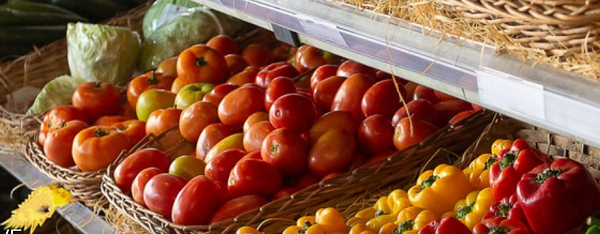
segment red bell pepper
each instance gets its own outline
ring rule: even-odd
[[[523,175],[522,180],[518,183],[517,194],[523,210],[532,231],[539,234],[558,234],[565,233],[570,230],[585,222],[586,218],[600,209],[600,188],[595,180],[590,173],[579,163],[570,159],[564,158],[555,160],[551,165],[540,165],[529,172]]]
[[[417,234],[471,234],[471,230],[464,224],[454,217],[452,216],[439,220],[433,221],[427,225],[422,228]]]
[[[545,155],[533,148],[530,148],[528,144],[522,139],[515,140],[510,148],[503,151],[498,155],[498,163],[493,164],[490,170],[489,179],[490,177],[490,186],[497,201],[510,196],[516,192],[516,186],[522,175],[528,172],[535,167],[544,163],[551,163],[551,159]]]
[[[482,219],[488,219],[498,217],[517,220],[524,224],[528,226],[527,220],[523,211],[520,204],[517,194],[513,194],[512,196],[503,198],[502,200],[496,202],[490,207],[490,211]]]
[[[512,219],[508,219],[501,217],[496,217],[489,219],[485,219],[480,223],[476,225],[473,229],[473,234],[531,234],[530,230],[522,223],[520,221]]]

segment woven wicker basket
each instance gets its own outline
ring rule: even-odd
[[[421,143],[397,153],[387,158],[370,163],[352,171],[308,187],[292,196],[272,202],[260,208],[246,213],[235,218],[210,225],[190,226],[183,226],[174,224],[160,215],[145,208],[133,201],[129,194],[123,193],[116,185],[114,179],[114,171],[117,165],[133,152],[145,148],[151,147],[165,150],[172,158],[194,151],[193,145],[183,140],[177,128],[156,137],[149,137],[128,152],[123,152],[115,162],[108,167],[101,186],[102,192],[109,202],[123,213],[135,220],[150,232],[157,233],[234,233],[236,229],[247,224],[255,226],[266,220],[263,231],[272,232],[280,231],[290,223],[282,222],[268,222],[269,220],[294,219],[307,212],[313,212],[320,207],[342,205],[348,205],[370,190],[380,188],[391,183],[409,183],[418,175],[425,164],[435,165],[440,162],[445,162],[449,160],[441,157],[430,157],[441,148],[454,152],[461,152],[469,146],[479,135],[491,119],[493,114],[481,111],[455,126],[449,126],[439,131]],[[458,156],[449,161],[457,161]]]
[[[589,1],[583,0],[456,0],[433,0],[449,10],[453,11],[469,20],[476,21],[495,28],[513,42],[533,48],[544,50],[550,55],[567,55],[598,49],[600,38],[600,1],[594,0]]]

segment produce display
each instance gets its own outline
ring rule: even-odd
[[[585,167],[576,161],[566,158],[552,159],[520,139],[514,141],[499,139],[492,145],[491,154],[483,154],[472,161],[467,168],[461,169],[455,166],[443,164],[424,172],[419,176],[415,185],[408,190],[397,189],[385,196],[380,197],[373,206],[356,212],[353,217],[345,217],[337,210],[331,207],[319,209],[314,216],[305,216],[298,219],[297,224],[283,230],[283,234],[312,233],[330,234],[335,233],[387,234],[396,233],[441,234],[484,234],[499,233],[522,234],[533,233],[540,234],[567,233],[587,223],[590,227],[587,233],[597,232],[597,219],[592,217],[600,207],[600,187],[595,179]],[[238,228],[237,234],[262,233],[251,227]]]

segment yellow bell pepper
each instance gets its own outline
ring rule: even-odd
[[[240,228],[236,231],[236,234],[261,234],[261,232],[257,231],[255,228],[247,226],[244,226]]]
[[[415,206],[411,206],[402,210],[397,216],[395,223],[398,227],[394,233],[411,234],[415,234],[425,226],[438,218],[432,211],[426,210]]]
[[[396,219],[396,215],[392,214],[388,214],[390,215],[381,215],[374,218],[370,220],[366,223],[367,227],[369,227],[370,230],[378,230],[385,224],[394,222]]]
[[[304,216],[300,218],[299,218],[296,223],[296,226],[301,228],[307,225],[307,220],[310,225],[309,226],[315,223],[315,216]]]
[[[344,218],[342,214],[334,208],[328,207],[330,208],[321,208],[316,212],[315,221],[318,224],[311,226],[311,228],[317,225],[323,226],[324,229],[327,234],[332,234],[336,232],[347,232],[348,230],[344,221]]]
[[[499,139],[493,142],[491,149],[492,156],[493,155],[497,156],[501,151],[505,149],[510,148],[513,142],[514,141],[509,140]]]
[[[387,203],[391,210],[391,214],[398,214],[399,212],[407,207],[411,206],[410,201],[409,201],[407,192],[403,190],[399,189],[392,191],[387,197]]]
[[[453,211],[445,214],[442,216],[445,217],[454,216],[466,225],[470,230],[476,225],[481,222],[483,217],[489,212],[490,207],[495,201],[495,199],[490,188],[486,188],[479,191],[474,191],[468,194],[466,198],[457,202]]]
[[[302,229],[301,227],[295,226],[290,226],[288,227],[284,230],[282,234],[300,234]]]
[[[388,196],[382,196],[384,197],[380,197],[373,207],[374,208],[376,209],[378,213],[389,214],[391,213],[391,209],[388,203]]]
[[[327,231],[325,226],[320,224],[315,224],[311,226],[306,230],[305,234],[332,234],[328,232]]]
[[[477,158],[470,163],[468,167],[464,169],[464,173],[466,174],[469,179],[470,183],[474,186],[479,190],[486,188],[490,186],[489,181],[489,170],[493,164],[497,162],[497,158],[491,154],[482,154]]]
[[[348,234],[359,234],[365,231],[371,231],[367,225],[363,223],[358,223],[354,225],[353,225]]]
[[[377,209],[373,207],[368,207],[356,213],[355,217],[361,218],[365,220],[369,220],[375,217],[376,212],[377,214]]]
[[[429,170],[424,172],[418,177],[417,184],[409,189],[408,196],[411,203],[414,206],[420,207],[431,211],[438,216],[440,216],[446,212],[452,210],[456,202],[465,197],[469,193],[474,190],[474,186],[472,186],[464,172],[460,169],[454,166],[442,164],[435,168],[435,170]]]
[[[387,223],[380,228],[378,233],[381,234],[393,234],[396,229],[397,229],[398,225],[394,223]]]

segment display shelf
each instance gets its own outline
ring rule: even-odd
[[[114,229],[103,220],[93,213],[91,210],[80,203],[76,202],[77,203],[71,203],[58,209],[57,212],[74,227],[81,233],[92,233],[97,234],[100,233],[105,234],[115,233]],[[53,183],[51,179],[39,171],[23,157],[14,152],[0,151],[0,165],[4,168],[16,178],[23,183],[29,188],[32,189]]]
[[[272,31],[275,25],[297,33],[300,41],[394,74],[415,82],[425,85],[487,108],[570,137],[583,142],[600,147],[600,125],[595,122],[600,113],[600,84],[596,81],[571,73],[542,65],[532,66],[531,62],[525,62],[509,55],[498,55],[493,47],[432,31],[419,25],[399,22],[393,18],[344,4],[321,0],[193,0],[208,7]]]

